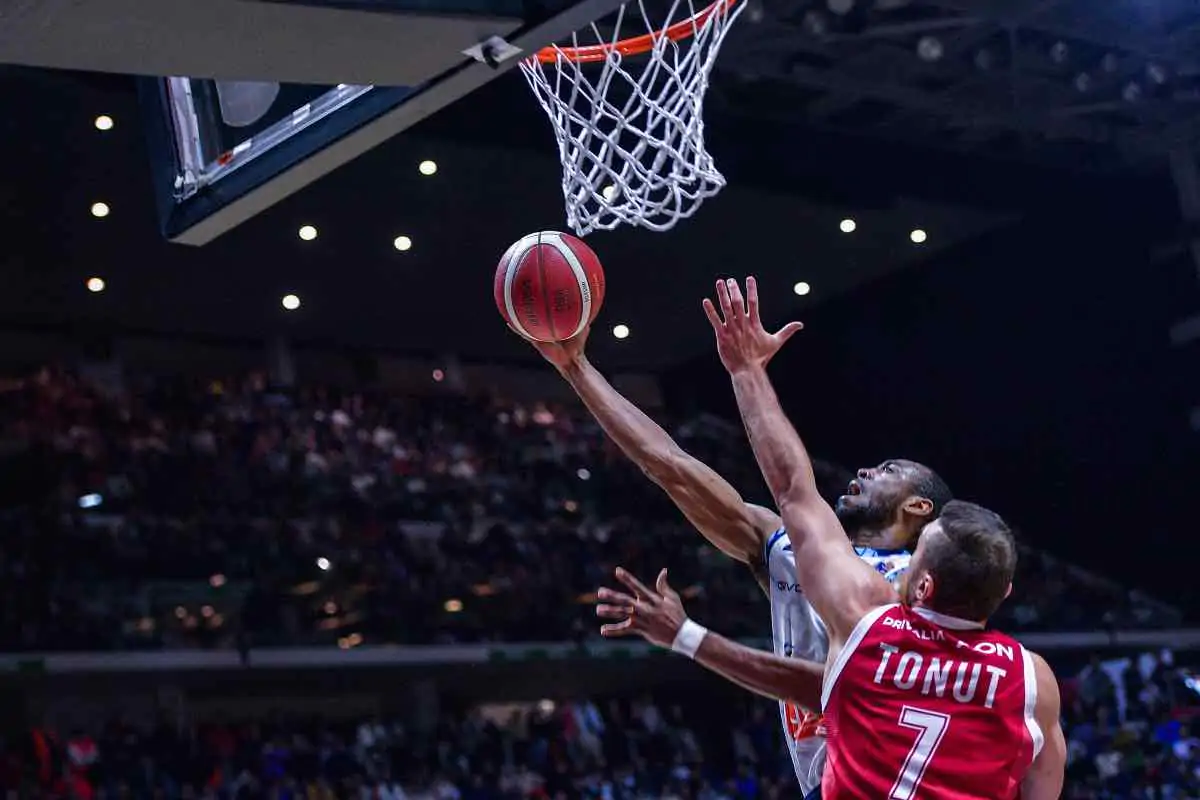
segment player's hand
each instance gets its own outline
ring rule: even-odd
[[[590,332],[590,325],[584,328],[582,332],[568,340],[559,343],[545,342],[538,342],[523,336],[510,326],[511,330],[530,344],[549,362],[559,371],[563,371],[583,358],[587,339]]]
[[[616,578],[630,591],[622,592],[603,587],[598,590],[596,613],[601,618],[620,621],[602,625],[600,631],[602,636],[609,638],[636,635],[659,647],[670,648],[687,617],[679,595],[668,585],[666,568],[660,571],[653,591],[635,577],[619,566],[615,572]]]
[[[731,374],[742,370],[763,367],[794,334],[804,327],[801,322],[790,322],[774,333],[769,333],[761,322],[756,278],[747,277],[745,301],[736,279],[721,279],[716,284],[717,301],[720,307],[719,314],[711,299],[704,299],[703,307],[716,335],[718,353],[724,366]]]

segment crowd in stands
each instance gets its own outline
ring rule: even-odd
[[[303,643],[435,643],[580,639],[594,635],[590,596],[618,563],[647,574],[669,564],[695,617],[728,634],[762,636],[767,630],[763,601],[745,571],[708,547],[643,475],[616,451],[589,417],[578,410],[445,394],[424,400],[377,391],[338,391],[325,387],[271,388],[262,376],[207,382],[156,379],[85,380],[69,372],[46,369],[1,387],[2,456],[21,491],[0,509],[5,544],[0,559],[0,649],[12,651],[186,646],[248,646]],[[1174,624],[1173,611],[1029,550],[1001,625],[1020,631]],[[760,480],[737,428],[696,419],[671,428],[681,441],[753,499],[763,499]],[[826,467],[824,474],[836,495],[848,476]]]
[[[400,719],[337,721],[289,717],[143,729],[116,722],[96,731],[73,731],[60,738],[43,731],[31,742],[16,737],[0,744],[0,788],[21,797],[124,798],[232,798],[246,800],[488,800],[504,798],[596,798],[600,800],[671,798],[771,800],[798,796],[773,703],[729,689],[704,694],[709,702],[645,696],[482,706],[443,715],[426,729]],[[1170,653],[1093,663],[1064,685],[1064,711],[1070,758],[1065,797],[1071,800],[1181,800],[1200,797],[1200,743],[1191,726],[1200,716],[1200,698],[1188,672],[1173,664]]]
[[[693,615],[712,628],[740,637],[766,634],[765,602],[747,571],[709,548],[644,476],[614,448],[588,416],[573,408],[444,394],[435,398],[400,397],[388,392],[272,387],[260,376],[205,382],[155,379],[86,380],[66,371],[44,370],[0,385],[0,462],[8,479],[0,490],[0,651],[34,651],[309,644],[444,643],[583,640],[596,634],[590,595],[618,563],[647,574],[669,564]],[[770,798],[796,796],[773,705],[740,694],[728,703],[704,704],[622,697],[447,713],[434,730],[418,730],[394,720],[347,723],[289,718],[142,731],[123,725],[44,737],[7,736],[0,744],[0,786],[14,796],[362,799],[556,797]],[[1200,681],[1165,654],[1092,664],[1064,684],[1064,719],[1070,748],[1067,798],[1200,798]],[[1019,632],[1176,625],[1176,611],[1035,551],[1023,549],[1020,573],[999,624]],[[737,428],[706,418],[667,425],[679,441],[755,500],[763,500],[761,483]],[[849,476],[823,464],[824,490],[837,494]]]

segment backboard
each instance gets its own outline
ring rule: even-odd
[[[514,0],[459,0],[438,3],[434,14],[427,0],[305,0],[298,2],[239,0],[229,6],[243,17],[203,23],[228,29],[227,51],[214,49],[206,62],[198,53],[189,64],[204,70],[189,77],[142,78],[139,89],[153,164],[157,203],[164,235],[173,242],[202,245],[495,78],[526,56],[619,8],[620,0],[553,0],[549,3],[525,3]],[[246,31],[263,30],[262,38],[244,37]],[[539,114],[532,99],[529,114]],[[163,67],[176,63],[164,56]],[[257,15],[247,20],[247,7]]]

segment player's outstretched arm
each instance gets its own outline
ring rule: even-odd
[[[1043,745],[1022,783],[1020,797],[1024,800],[1057,800],[1061,795],[1064,783],[1067,748],[1060,721],[1060,694],[1057,680],[1052,670],[1041,656],[1031,653],[1034,664],[1037,686],[1037,704],[1035,708],[1035,718],[1043,734]]]
[[[682,449],[666,431],[615,389],[587,359],[584,351],[587,335],[587,331],[577,337],[559,344],[531,342],[562,374],[609,437],[654,482],[663,489],[692,524],[718,549],[757,570],[761,567],[765,539],[780,526],[780,517],[770,510],[745,502],[737,491],[717,473]]]
[[[678,594],[668,583],[666,569],[661,570],[653,591],[626,570],[618,568],[615,576],[629,591],[623,592],[604,587],[598,589],[596,613],[599,617],[617,621],[602,625],[601,632],[605,637],[639,636],[652,644],[687,655],[711,671],[757,694],[815,710],[819,709],[825,665],[794,658],[784,658],[768,652],[744,646],[698,625],[687,617]]]
[[[716,291],[721,313],[708,298],[704,301],[705,311],[715,332],[719,354],[731,378],[744,425],[764,477],[778,505],[792,545],[800,586],[836,638],[843,639],[868,609],[896,601],[894,590],[855,554],[832,508],[818,494],[812,463],[797,433],[786,417],[766,373],[766,364],[801,326],[793,322],[771,335],[761,323],[756,280],[748,277],[745,301],[735,279],[718,281]]]

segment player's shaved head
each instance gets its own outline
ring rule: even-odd
[[[985,620],[994,613],[1009,593],[1017,563],[1017,550],[1010,528],[998,514],[973,503],[955,500],[946,503],[938,519],[926,527],[920,541],[919,554],[911,566],[908,592],[910,604],[918,600],[936,612],[968,620]],[[926,574],[931,580],[931,587],[922,580]]]

